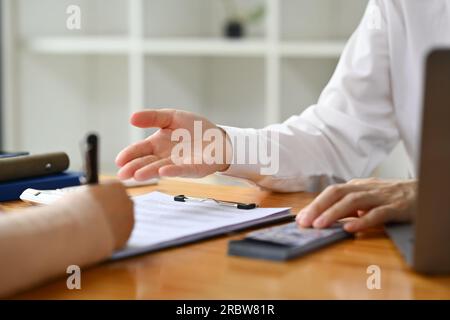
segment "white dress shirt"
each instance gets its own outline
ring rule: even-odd
[[[360,24],[347,43],[333,76],[321,94],[317,103],[298,115],[294,115],[282,124],[274,124],[260,130],[223,127],[231,137],[259,135],[264,131],[275,131],[279,133],[280,170],[274,175],[266,176],[260,174],[261,164],[232,164],[225,174],[248,179],[263,187],[279,191],[319,190],[329,184],[368,176],[402,139],[412,164],[416,163],[419,150],[424,68],[425,58],[432,48],[450,46],[450,0],[372,0],[369,4]],[[381,21],[374,25],[373,6],[379,10]]]

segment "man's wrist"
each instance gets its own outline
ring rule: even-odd
[[[221,172],[228,170],[232,161],[233,155],[233,150],[231,140],[229,136],[225,130],[223,128],[219,127],[223,135],[223,139],[224,147],[223,145],[224,157],[223,155],[224,162],[220,167],[218,171]]]

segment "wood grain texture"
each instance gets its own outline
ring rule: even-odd
[[[226,256],[228,240],[242,237],[244,232],[220,237],[177,248],[174,248],[121,261],[105,263],[82,271],[82,290],[71,290],[66,289],[66,278],[61,278],[46,285],[18,295],[13,298],[28,299],[243,299],[450,299],[450,276],[442,277],[431,277],[417,274],[410,270],[394,246],[381,229],[377,229],[359,235],[355,238],[341,242],[299,259],[284,263],[271,262]],[[198,184],[173,180],[162,180],[158,185],[130,189],[130,194],[135,195],[155,190],[172,194],[182,194],[201,197],[212,197],[225,200],[255,202],[266,207],[293,206],[293,214],[313,200],[314,194],[302,193],[281,194],[250,188]],[[381,290],[368,290],[366,284],[367,276],[366,268],[373,263],[381,267]],[[24,204],[11,203],[0,206],[8,210]]]

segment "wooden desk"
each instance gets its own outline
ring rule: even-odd
[[[450,299],[450,277],[428,277],[416,274],[409,270],[401,257],[382,230],[359,235],[356,239],[342,242],[299,259],[285,263],[269,262],[226,256],[228,239],[241,237],[243,233],[218,238],[112,263],[106,263],[82,271],[82,289],[70,291],[66,287],[65,278],[17,296],[17,298],[62,299],[274,299],[383,299]],[[292,206],[294,213],[311,201],[314,195],[305,193],[279,194],[248,188],[195,184],[165,179],[156,186],[136,188],[129,191],[134,195],[156,190],[172,194],[183,194],[202,197],[214,197],[226,200],[256,202],[263,206]],[[373,264],[380,266],[382,273],[381,282],[382,290],[369,290],[366,286],[367,277],[366,268]],[[17,207],[20,203],[10,203],[7,207]]]

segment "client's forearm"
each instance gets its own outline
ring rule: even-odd
[[[49,206],[32,208],[17,212],[0,215],[0,296],[4,296],[38,284],[57,276],[65,273],[68,266],[73,264],[81,266],[89,265],[104,259],[113,252],[115,245],[114,236],[105,215],[104,208],[87,191],[71,195],[55,204]]]

